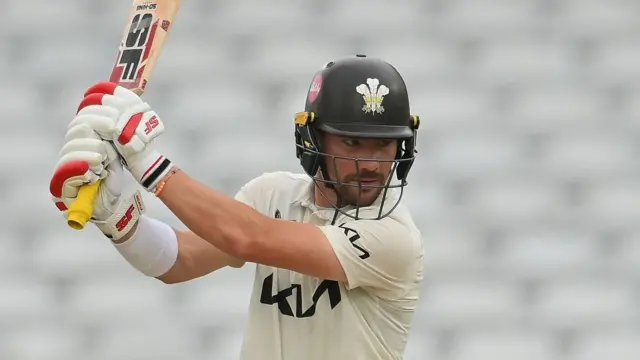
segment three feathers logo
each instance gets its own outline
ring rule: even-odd
[[[384,97],[389,94],[389,88],[384,85],[380,85],[379,79],[375,78],[369,78],[366,80],[366,84],[362,84],[356,87],[356,91],[363,96],[365,104],[362,109],[366,113],[378,114],[382,114],[385,110],[382,104]]]

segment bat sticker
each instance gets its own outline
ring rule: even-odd
[[[143,64],[149,55],[157,25],[153,23],[153,13],[144,13],[142,14],[136,14],[133,18],[129,27],[128,33],[122,44],[122,46],[116,66],[119,71],[114,71],[114,78],[110,80],[118,83],[131,82],[137,82],[139,76],[142,72]],[[138,84],[131,84],[134,86]]]

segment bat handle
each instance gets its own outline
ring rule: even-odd
[[[72,203],[68,209],[68,225],[75,230],[82,230],[93,214],[93,203],[97,195],[101,180],[99,180],[93,184],[88,184],[83,186],[79,189],[76,201]]]

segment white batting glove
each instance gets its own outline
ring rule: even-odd
[[[102,179],[96,198],[93,204],[93,214],[90,220],[108,237],[115,240],[119,239],[129,232],[144,212],[144,207],[139,191],[126,200],[121,199],[124,176],[124,171],[118,155],[111,144],[101,139],[89,126],[81,124],[69,128],[65,138],[65,143],[59,154],[59,159],[50,182],[50,191],[56,206],[67,220],[69,206],[76,200],[79,189],[82,185],[95,183],[98,179]]]
[[[153,192],[159,181],[170,172],[172,165],[171,161],[156,151],[153,141],[164,132],[164,126],[159,116],[153,111],[149,105],[133,92],[114,83],[108,82],[100,82],[88,89],[79,107],[77,115],[69,126],[74,126],[82,124],[89,126],[104,139],[112,142],[115,148],[123,160],[125,166],[139,183],[148,191]]]

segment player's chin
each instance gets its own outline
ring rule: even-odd
[[[378,188],[363,188],[360,190],[357,188],[351,188],[347,189],[347,193],[345,199],[349,205],[365,207],[372,205],[379,195],[381,190]]]

